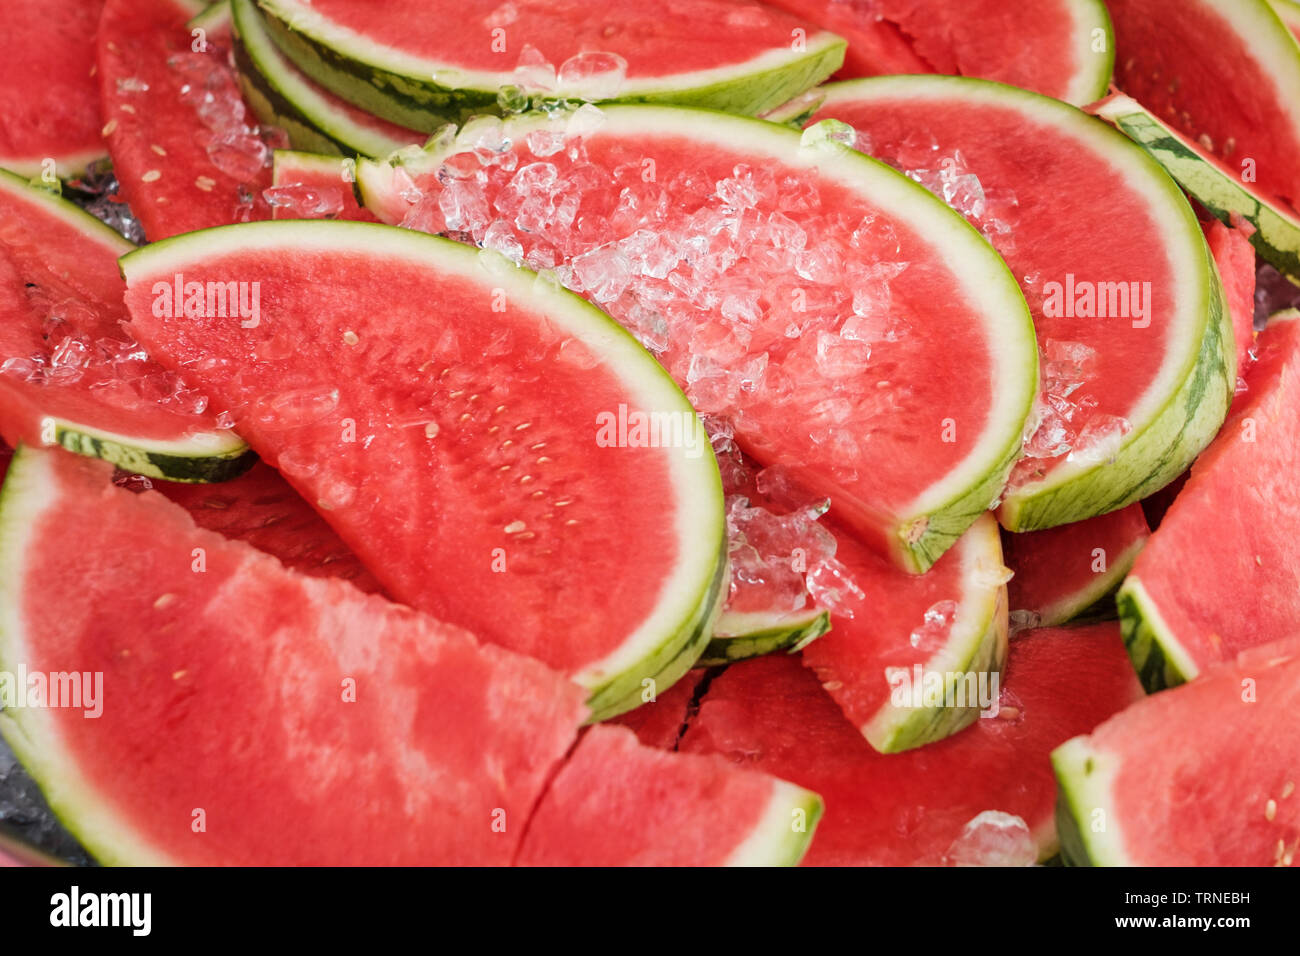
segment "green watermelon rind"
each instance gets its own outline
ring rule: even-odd
[[[891,168],[834,140],[821,123],[801,134],[781,125],[709,110],[634,104],[601,107],[605,123],[623,124],[630,132],[640,133],[660,127],[674,135],[754,149],[762,162],[769,152],[776,161],[816,169],[879,206],[910,221],[925,220],[917,232],[965,269],[955,268],[954,275],[972,301],[977,302],[991,341],[1000,347],[991,351],[992,374],[1003,386],[995,391],[983,434],[964,460],[905,505],[886,534],[891,560],[914,573],[923,573],[984,513],[1001,490],[1022,446],[1023,431],[1038,385],[1038,354],[1030,312],[1013,274],[973,226],[926,189]],[[415,175],[432,170],[471,139],[473,121],[448,145],[399,151],[383,161],[358,160],[357,185],[363,204],[382,219],[393,191],[395,167],[407,167]],[[516,139],[537,128],[564,128],[560,119],[532,112],[504,120],[507,131]]]
[[[1300,282],[1300,216],[1261,197],[1205,157],[1184,137],[1129,97],[1117,95],[1094,108],[1096,115],[1113,124],[1151,155],[1196,200],[1224,224],[1233,225],[1239,215],[1256,227],[1249,240],[1259,255],[1288,277]]]
[[[231,6],[235,38],[234,53],[242,90],[248,103],[261,122],[285,128],[294,147],[305,151],[381,157],[413,142],[391,138],[378,130],[359,125],[319,96],[274,45],[252,0],[227,0]]]
[[[1116,600],[1124,643],[1141,685],[1150,693],[1174,687],[1191,680],[1197,676],[1199,669],[1162,617],[1156,604],[1150,597],[1137,575],[1129,574],[1119,591]]]
[[[1056,818],[1062,862],[1068,866],[1122,866],[1131,865],[1123,849],[1124,843],[1118,814],[1113,805],[1111,784],[1118,769],[1117,761],[1093,750],[1088,736],[1078,736],[1057,747],[1050,756],[1058,787]],[[1093,822],[1099,820],[1103,827],[1099,833],[1093,829]]]
[[[75,453],[108,460],[124,470],[154,478],[185,482],[220,482],[236,477],[250,467],[257,459],[239,437],[229,430],[201,432],[186,439],[165,440],[136,437],[50,416],[43,416],[42,429],[53,442]],[[21,176],[0,168],[0,189],[25,200],[44,204],[48,214],[119,255],[135,250],[135,246],[106,224],[64,199],[42,189],[33,188]]]
[[[973,550],[966,558],[962,579],[961,616],[953,625],[946,646],[926,661],[925,669],[953,675],[952,681],[945,678],[945,701],[950,688],[954,694],[963,674],[996,673],[1001,682],[1009,649],[1009,622],[1006,583],[991,587],[982,579],[991,569],[987,565],[1001,566],[1001,544],[996,523],[986,518],[987,525],[982,542],[972,538],[968,545]],[[873,748],[883,754],[899,753],[944,739],[970,726],[980,715],[980,707],[895,707],[891,701],[886,703],[859,730]],[[977,528],[967,534],[978,534]]]
[[[1027,608],[1038,615],[1038,627],[1054,627],[1074,621],[1082,617],[1092,617],[1090,612],[1103,609],[1113,613],[1113,606],[1104,607],[1109,596],[1114,595],[1133,566],[1147,539],[1146,535],[1132,543],[1110,562],[1106,571],[1091,575],[1088,585],[1041,608]]]
[[[0,710],[0,734],[41,790],[47,804],[60,823],[103,865],[169,865],[174,862],[140,841],[133,828],[116,816],[111,804],[99,796],[95,787],[83,777],[76,761],[63,749],[61,736],[48,709],[26,707]],[[11,673],[28,664],[26,635],[19,611],[32,594],[24,592],[25,560],[32,551],[30,540],[36,524],[46,508],[57,507],[56,482],[42,458],[20,444],[14,454],[0,492],[0,668]]]
[[[267,29],[278,47],[302,72],[343,98],[401,126],[432,133],[448,122],[458,123],[477,113],[498,113],[497,97],[500,87],[513,84],[513,71],[490,73],[467,72],[421,60],[419,68],[385,55],[385,48],[360,38],[328,37],[331,28],[325,24],[291,26],[295,12],[302,18],[302,8],[280,0],[258,0]],[[666,103],[709,108],[753,116],[780,105],[831,76],[842,65],[847,42],[831,33],[820,32],[807,37],[803,53],[790,52],[785,62],[772,66],[765,65],[705,71],[711,78],[688,75],[643,86],[628,86],[617,102]]]
[[[1269,4],[1282,23],[1294,34],[1300,30],[1300,4],[1290,0],[1269,0]]]
[[[796,653],[832,630],[830,613],[817,607],[806,611],[783,614],[735,614],[724,611],[718,622],[704,651],[696,663],[698,667],[720,666],[780,651]]]
[[[1081,69],[1072,80],[1071,87],[1060,99],[1068,104],[1081,107],[1098,100],[1105,95],[1111,84],[1115,58],[1115,38],[1112,20],[1104,0],[1074,0],[1073,7],[1077,13],[1076,35],[1080,41],[1077,51],[1083,62],[1094,64],[1094,69]],[[1100,55],[1093,48],[1096,30],[1102,30],[1105,49]]]
[[[704,427],[682,392],[658,363],[629,333],[589,302],[497,254],[442,238],[379,224],[347,221],[275,220],[219,227],[182,234],[140,248],[119,260],[129,285],[133,274],[176,272],[195,254],[266,253],[278,248],[322,250],[342,254],[355,247],[374,255],[379,250],[494,284],[518,300],[546,304],[553,322],[563,315],[584,335],[590,335],[613,366],[616,362],[624,383],[642,395],[647,407],[687,414],[698,431],[698,441],[708,444]],[[588,691],[593,720],[613,716],[612,707],[633,698],[645,676],[658,673],[711,627],[722,600],[726,573],[727,535],[721,477],[713,455],[689,459],[684,454],[673,458],[670,473],[682,512],[676,517],[679,548],[678,585],[668,586],[638,634],[608,656],[570,677]]]
[[[731,867],[778,867],[798,865],[812,842],[816,828],[824,812],[824,802],[818,794],[783,780],[775,780],[771,797],[752,833],[729,857],[725,865]],[[802,814],[803,831],[795,829],[796,812]]]

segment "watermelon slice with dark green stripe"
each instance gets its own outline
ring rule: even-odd
[[[1258,163],[1254,157],[1239,148],[1230,163],[1206,150],[1129,96],[1117,94],[1093,107],[1096,114],[1114,125],[1149,152],[1185,190],[1222,222],[1233,226],[1243,219],[1254,229],[1249,238],[1259,255],[1284,274],[1294,279],[1300,279],[1300,217],[1291,205],[1266,191],[1261,181],[1243,179],[1243,168],[1234,164],[1247,160]]]
[[[703,426],[676,386],[646,352],[602,312],[502,258],[456,243],[378,224],[279,220],[198,232],[147,246],[122,260],[133,330],[173,367],[190,370],[231,409],[239,431],[327,520],[392,596],[517,651],[537,656],[586,687],[598,718],[636,706],[647,678],[665,691],[697,658],[711,629],[725,581],[725,525],[719,474]],[[189,282],[259,281],[262,311],[255,326],[216,316],[167,318],[158,298],[179,273]],[[660,440],[603,441],[603,416],[634,412],[669,423]]]
[[[220,481],[244,471],[253,460],[242,440],[225,425],[205,394],[150,359],[121,326],[127,317],[121,300],[125,290],[117,265],[118,257],[136,248],[112,229],[65,200],[0,169],[0,417],[0,433],[8,443],[59,444],[71,450],[106,459],[131,472],[181,481]]]
[[[100,22],[97,61],[103,129],[121,191],[150,241],[201,228],[269,216],[269,210],[259,194],[270,182],[270,147],[264,142],[240,95],[235,71],[229,66],[219,20],[208,27],[189,25],[189,20],[207,9],[196,0],[107,0]]]
[[[1141,502],[1122,509],[1080,522],[1035,532],[1004,534],[1003,543],[1007,564],[1015,574],[1008,586],[1010,610],[1028,616],[1035,626],[1057,626],[1099,607],[1110,617],[1114,617],[1114,600],[1108,601],[1128,573],[1150,534]]]
[[[895,699],[895,690],[918,669],[943,675],[944,690],[954,692],[962,682],[997,682],[1006,660],[1008,623],[1006,584],[1009,573],[1003,565],[997,523],[990,515],[982,516],[924,576],[909,575],[871,553],[842,528],[833,528],[837,542],[836,560],[845,580],[838,583],[824,574],[817,585],[838,589],[832,632],[804,649],[801,660],[816,673],[823,686],[874,749],[886,754],[906,750],[955,734],[975,721],[982,706],[974,699],[947,697],[938,702]]]
[[[359,204],[354,190],[355,164],[350,158],[286,150],[276,150],[274,158],[272,187],[262,193],[272,207],[272,219],[300,219],[333,218],[356,221],[377,222],[375,215]]]
[[[335,95],[306,76],[275,46],[252,0],[227,0],[232,11],[236,39],[234,51],[245,99],[262,122],[285,130],[295,148],[308,151],[382,157],[404,146],[422,143],[428,135],[387,122]]]
[[[1300,568],[1294,558],[1295,542],[1300,535],[1300,499],[1293,483],[1300,466],[1300,313],[1294,311],[1274,316],[1256,344],[1257,361],[1247,370],[1247,389],[1212,446],[1197,461],[1188,480],[1125,580],[1118,599],[1126,643],[1143,683],[1152,691],[1193,679],[1210,666],[1294,630],[1300,618]]]
[[[600,304],[652,348],[701,413],[732,421],[738,444],[762,465],[784,465],[872,548],[914,573],[926,570],[989,507],[1016,457],[1037,381],[1037,358],[1026,304],[1005,264],[966,222],[916,184],[836,142],[825,128],[799,134],[777,125],[700,110],[639,105],[469,122],[454,139],[380,163],[358,162],[362,200],[383,220],[486,244],[539,268],[555,269],[558,280]],[[936,321],[934,302],[947,303]]]
[[[1125,656],[1116,624],[1080,628],[1037,630],[1013,640],[998,713],[949,738],[902,754],[881,755],[869,746],[808,669],[791,657],[776,654],[731,666],[711,683],[679,746],[685,753],[719,753],[748,769],[759,770],[819,793],[827,806],[803,865],[936,865],[958,862],[1027,864],[1052,857],[1058,848],[1053,817],[1056,789],[1049,757],[1052,748],[1092,728],[1142,695]]]
[[[259,0],[269,30],[279,48],[306,74],[341,97],[402,126],[433,132],[445,122],[460,122],[474,114],[498,110],[498,94],[505,86],[559,99],[677,103],[755,115],[779,105],[828,77],[842,64],[845,41],[771,8],[728,0],[657,0],[603,5],[596,17],[587,6],[526,3],[503,5],[494,0],[402,0],[386,3],[381,17],[366,0]]]
[[[1278,198],[1295,210],[1300,202],[1300,54],[1300,46],[1266,0],[1108,0],[1116,38],[1115,84],[1128,96],[1228,165],[1237,178],[1249,167],[1261,196]]]
[[[182,509],[150,491],[138,495],[111,485],[109,467],[59,452],[23,448],[14,456],[0,499],[0,559],[4,614],[0,659],[6,672],[102,672],[102,709],[93,720],[73,708],[5,708],[0,729],[68,827],[102,864],[370,865],[487,865],[508,863],[516,853],[530,815],[584,716],[581,691],[536,661],[479,643],[469,634],[335,580],[298,576],[251,547],[196,528]]]
[[[1103,0],[1041,0],[1031,4],[1007,0],[868,0],[775,0],[775,5],[843,35],[850,43],[839,79],[885,75],[937,73],[985,78],[1017,86],[1082,106],[1103,96],[1109,84],[1114,53],[1110,21]]]
[[[998,517],[1009,530],[1029,531],[1082,520],[1120,508],[1152,493],[1184,471],[1221,425],[1235,386],[1234,346],[1222,288],[1195,215],[1173,181],[1142,150],[1074,108],[1041,96],[976,79],[908,76],[855,81],[831,86],[815,119],[834,118],[854,126],[861,148],[906,170],[950,197],[993,242],[1013,270],[1033,312],[1043,364],[1037,425],[1003,495]]]
[[[822,812],[822,802],[815,793],[712,755],[674,754],[640,744],[629,729],[598,725],[587,732],[547,790],[530,822],[517,863],[524,866],[776,866],[797,864],[804,855]]]
[[[96,32],[103,0],[49,0],[28,10],[10,9],[0,39],[0,90],[5,95],[0,107],[0,166],[27,177],[42,175],[69,179],[106,154],[100,134],[101,121],[92,67]]]
[[[1052,759],[1060,789],[1058,820],[1064,859],[1074,865],[1177,867],[1292,866],[1300,849],[1300,780],[1300,734],[1293,719],[1300,708],[1300,642],[1293,637],[1246,651],[1214,666],[1190,684],[1143,699],[1085,735],[1071,739],[1053,752]]]

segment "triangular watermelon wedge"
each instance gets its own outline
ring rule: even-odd
[[[1300,503],[1293,480],[1300,467],[1300,312],[1275,315],[1257,341],[1257,361],[1247,370],[1247,389],[1215,442],[1197,461],[1188,480],[1136,562],[1119,593],[1119,606],[1129,651],[1144,685],[1153,691],[1193,679],[1210,665],[1294,630],[1300,618],[1300,569],[1294,559],[1295,542],[1300,535]]]
[[[352,158],[287,150],[276,150],[273,163],[273,183],[263,194],[271,206],[273,219],[341,219],[376,223],[376,216],[358,203],[353,186],[355,179],[355,162]]]
[[[58,444],[77,452],[110,460],[124,469],[146,475],[184,481],[220,481],[244,471],[253,460],[242,440],[222,421],[206,395],[151,360],[122,326],[127,317],[121,301],[125,290],[116,258],[136,248],[106,225],[64,200],[0,169],[0,409],[0,433],[8,443]]]
[[[1300,641],[1290,638],[1255,648],[1214,666],[1190,684],[1146,698],[1106,721],[1087,735],[1074,738],[1053,751],[1052,760],[1060,787],[1058,820],[1065,862],[1075,865],[1179,867],[1292,866],[1300,849],[1299,738],[1294,719],[1300,708]]]
[[[1193,210],[1172,180],[1139,148],[1079,111],[1049,98],[975,78],[903,76],[861,80],[832,86],[813,121],[831,117],[853,126],[859,148],[904,170],[942,195],[981,229],[1011,267],[1033,312],[1042,364],[1042,387],[1032,431],[998,508],[999,520],[1011,531],[1030,531],[1086,519],[1132,504],[1175,478],[1211,440],[1227,410],[1236,382],[1231,322],[1216,271]]]
[[[587,106],[571,113],[473,120],[457,133],[382,162],[358,162],[358,181],[365,204],[384,221],[473,241],[545,270],[604,308],[652,349],[701,413],[731,422],[739,445],[763,466],[784,465],[878,553],[916,574],[928,568],[996,499],[1020,445],[1037,380],[1037,357],[1025,301],[1004,263],[961,217],[914,183],[837,142],[834,129],[817,127],[800,135],[777,125],[700,110],[640,105]]]
[[[798,864],[811,841],[823,808],[817,795],[801,787],[735,765],[719,756],[669,753],[639,744],[630,729],[598,726],[588,730],[557,775],[531,819],[517,863],[528,866],[773,866]]]
[[[373,865],[494,865],[513,860],[535,805],[585,714],[582,691],[534,660],[480,643],[463,631],[362,592],[341,581],[300,576],[248,546],[196,528],[182,509],[152,492],[137,494],[111,485],[109,466],[63,453],[23,448],[14,456],[0,499],[0,583],[5,610],[0,655],[5,674],[86,674],[83,692],[60,691],[58,707],[6,700],[0,731],[39,783],[55,812],[102,864]]]
[[[233,414],[238,430],[321,513],[393,597],[553,666],[589,689],[593,711],[601,718],[636,705],[645,679],[657,680],[660,692],[689,668],[707,640],[726,577],[724,513],[718,469],[703,426],[684,397],[651,356],[602,312],[495,254],[393,227],[341,221],[275,221],[201,231],[144,247],[121,261],[134,331],[171,367],[191,371]],[[252,323],[211,314],[189,291],[232,280],[258,284],[262,312]]]

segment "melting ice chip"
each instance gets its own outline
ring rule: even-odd
[[[574,94],[591,101],[609,100],[617,97],[625,84],[628,63],[618,54],[602,52],[584,52],[571,57],[562,64],[557,72],[557,88],[565,94]]]
[[[1037,846],[1028,825],[1019,817],[999,811],[984,811],[968,822],[948,850],[947,861],[954,866],[1033,866],[1037,859]]]

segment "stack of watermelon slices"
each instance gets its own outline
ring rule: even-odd
[[[50,76],[62,124],[44,124],[12,76],[1,90],[27,109],[0,132],[0,288],[7,328],[0,368],[0,436],[17,447],[0,500],[1,669],[100,675],[102,712],[5,702],[0,729],[63,822],[99,862],[602,865],[941,864],[1116,863],[1291,863],[1300,830],[1290,773],[1300,742],[1275,716],[1300,690],[1288,636],[1300,622],[1295,593],[1296,317],[1252,322],[1299,271],[1295,11],[1283,0],[1057,0],[1035,6],[936,0],[667,0],[607,6],[401,0],[379,15],[358,0],[99,0],[67,4],[57,44],[22,37],[24,69]],[[1176,784],[1207,761],[1241,764],[1251,784],[1223,787],[1210,820]],[[1213,719],[1220,731],[1208,748],[1149,746],[1168,729]],[[56,195],[104,151],[112,158],[68,186],[139,248]],[[1267,708],[1230,707],[1232,688],[1248,678],[1268,691]],[[94,76],[79,76],[73,53],[95,47]],[[252,680],[244,705],[228,708],[227,688]],[[1235,743],[1249,733],[1268,738],[1245,759]],[[1194,825],[1204,845],[1166,839]],[[1272,268],[1256,293],[1256,255]]]

